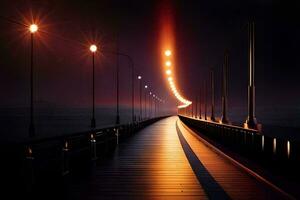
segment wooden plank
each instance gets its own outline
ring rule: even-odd
[[[109,199],[113,198],[118,199],[140,199],[144,198],[159,199],[207,199],[206,194],[202,187],[198,181],[186,158],[177,135],[175,124],[177,117],[171,117],[162,120],[144,129],[125,142],[119,145],[116,150],[112,159],[105,162],[100,162],[95,166],[94,171],[90,173],[88,177],[84,177],[80,179],[74,179],[68,188],[68,199]]]

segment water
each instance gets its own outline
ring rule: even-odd
[[[41,138],[75,133],[90,130],[91,108],[37,108],[35,111],[35,123],[36,137]],[[28,137],[29,117],[29,108],[2,108],[0,113],[0,123],[2,130],[1,142],[15,142],[24,140]],[[112,126],[116,123],[116,107],[99,107],[95,109],[96,124],[97,128]],[[130,123],[132,118],[131,113],[131,109],[127,107],[120,107],[120,120],[122,124]]]

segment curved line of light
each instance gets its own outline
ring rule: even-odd
[[[183,108],[188,106],[193,103],[192,102],[188,100],[181,96],[177,89],[175,84],[173,80],[173,77],[171,76],[172,72],[171,69],[167,69],[166,72],[166,73],[168,77],[167,79],[169,83],[169,85],[174,95],[182,104],[183,105],[179,105],[178,108]],[[165,56],[169,57],[170,55],[171,57],[171,52],[170,50],[166,50],[165,52]],[[171,62],[167,60],[166,63],[170,63]],[[171,66],[168,64],[167,64],[167,67]]]

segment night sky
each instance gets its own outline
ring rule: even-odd
[[[247,23],[250,19],[254,19],[256,26],[256,81],[257,103],[258,107],[275,107],[288,106],[299,109],[300,103],[300,84],[299,75],[300,69],[298,56],[299,36],[299,23],[296,13],[299,9],[299,5],[286,5],[278,1],[265,0],[239,1],[170,1],[113,1],[1,1],[0,9],[1,17],[0,26],[1,30],[0,37],[1,48],[0,75],[1,106],[27,105],[29,88],[29,36],[24,28],[4,20],[3,17],[22,23],[30,22],[31,15],[40,22],[40,26],[46,33],[38,33],[36,45],[36,73],[37,101],[58,105],[79,106],[89,105],[91,92],[90,88],[91,58],[88,51],[88,47],[91,42],[95,42],[106,51],[114,51],[118,50],[132,56],[136,67],[153,91],[168,102],[166,106],[174,107],[177,102],[167,85],[166,79],[160,59],[161,51],[159,40],[161,29],[161,13],[165,11],[171,13],[175,32],[176,47],[176,83],[183,96],[193,101],[204,80],[208,78],[209,69],[214,68],[216,72],[216,103],[219,108],[221,91],[221,72],[225,48],[229,50],[229,107],[246,107],[247,101],[247,72],[248,56]],[[97,68],[97,104],[115,105],[115,70],[117,58],[104,52],[96,58]],[[126,58],[119,58],[121,69],[121,102],[125,105],[130,105],[130,72]]]

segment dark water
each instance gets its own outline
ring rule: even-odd
[[[50,107],[46,106],[46,107],[35,108],[35,116],[36,136],[39,138],[48,137],[85,131],[90,129],[91,108],[78,108]],[[300,139],[300,108],[290,107],[285,107],[277,108],[271,107],[267,108],[265,106],[263,109],[257,108],[257,121],[262,124],[264,133],[273,137],[278,137],[292,139]],[[29,108],[19,107],[6,107],[0,109],[1,142],[16,142],[28,138]],[[98,107],[96,110],[96,124],[98,128],[110,126],[114,125],[116,121],[116,107]],[[236,125],[242,125],[247,117],[247,110],[244,108],[229,109],[228,116],[231,122]],[[131,109],[128,107],[120,107],[120,118],[121,124],[131,123]],[[221,112],[217,109],[216,116],[219,117]],[[160,112],[161,115],[168,114],[168,111]],[[135,110],[136,115],[139,115],[139,110]]]
[[[91,112],[91,108],[52,108],[47,107],[43,108],[35,108],[35,123],[36,137],[39,138],[48,137],[85,131],[90,129]],[[21,141],[28,137],[29,117],[29,108],[2,108],[0,113],[1,137],[1,142],[14,142]],[[116,107],[102,107],[95,110],[96,124],[97,128],[112,126],[116,123]],[[130,123],[132,120],[131,109],[127,107],[120,107],[120,123],[123,124]],[[135,110],[136,115],[139,115],[139,110]]]

